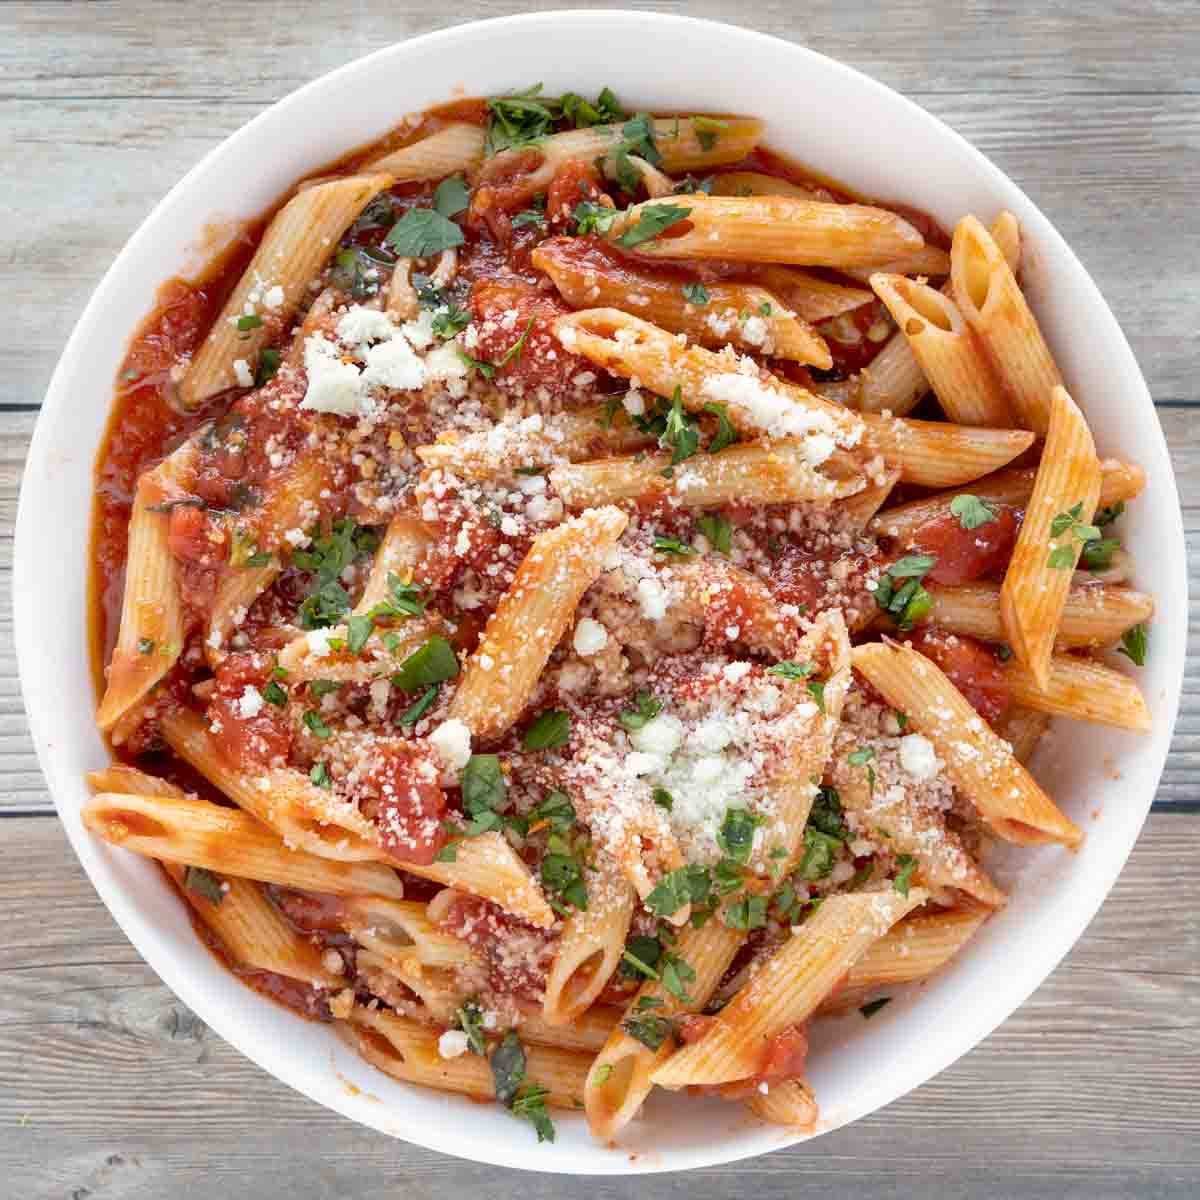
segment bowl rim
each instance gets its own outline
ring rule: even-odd
[[[1123,332],[1090,275],[1046,216],[1005,173],[952,128],[908,98],[858,70],[800,44],[724,22],[667,13],[611,9],[567,10],[520,14],[461,24],[390,44],[317,77],[273,103],[214,146],[152,207],[104,274],[74,326],[51,379],[29,448],[17,513],[13,562],[14,637],[23,698],[37,758],[74,852],[118,925],[167,986],[231,1045],[265,1071],[324,1106],[396,1138],[401,1135],[359,1111],[352,1112],[336,1088],[322,1095],[284,1061],[269,1065],[242,1018],[231,1010],[215,1009],[197,978],[149,935],[131,894],[99,877],[91,839],[63,810],[50,736],[54,713],[31,702],[24,681],[38,673],[27,634],[38,628],[33,588],[25,585],[39,570],[32,531],[35,486],[29,466],[46,463],[51,420],[69,401],[66,383],[103,313],[107,298],[119,289],[128,264],[168,218],[170,211],[210,162],[241,142],[254,141],[262,128],[315,93],[353,77],[370,62],[413,53],[440,53],[455,42],[509,29],[588,24],[625,25],[643,34],[652,26],[663,35],[701,28],[751,52],[758,46],[793,55],[799,64],[815,61],[929,129],[939,139],[952,143],[990,182],[1019,196],[1040,240],[1073,263],[1106,327],[1096,332],[1111,341],[1110,355],[1123,359],[1141,385],[1139,398],[1128,402],[1154,413],[1152,399]],[[872,1081],[839,1128],[918,1088],[983,1040],[1027,999],[1074,945],[1111,890],[1142,828],[1139,822],[1104,888],[1095,888],[1086,903],[1065,914],[1056,937],[1028,948],[1025,979],[1033,981],[1009,992],[999,1010],[959,1026],[922,1055],[919,1066],[900,1077]],[[743,1147],[736,1139],[718,1139],[703,1151],[673,1152],[671,1163],[631,1162],[623,1152],[612,1154],[612,1165],[580,1169],[558,1158],[540,1164],[517,1135],[503,1151],[480,1156],[431,1121],[427,1126],[403,1133],[406,1140],[468,1161],[558,1173],[587,1174],[639,1174],[729,1163],[794,1144],[803,1137],[782,1137],[775,1145]],[[1176,501],[1172,529],[1159,531],[1182,548],[1184,544],[1178,494],[1162,428],[1155,413],[1154,427]],[[1171,729],[1177,720],[1185,657],[1180,653],[1167,680],[1166,697]],[[1187,582],[1185,567],[1173,601],[1182,614],[1180,648],[1186,638]],[[1164,748],[1153,774],[1156,787],[1167,756]],[[1143,822],[1155,793],[1148,785]]]

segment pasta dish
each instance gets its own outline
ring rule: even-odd
[[[1007,900],[987,866],[991,844],[1079,846],[1085,835],[1024,766],[1054,715],[1146,732],[1149,711],[1116,655],[1143,664],[1153,599],[1134,589],[1119,518],[1145,481],[1137,464],[1100,457],[1021,288],[1022,234],[1010,213],[963,215],[949,236],[920,211],[855,196],[766,149],[759,119],[626,111],[615,94],[546,96],[538,87],[431,109],[299,183],[194,280],[171,280],[128,348],[96,474],[92,605],[103,730],[115,763],[93,774],[83,821],[96,836],[162,864],[207,944],[244,982],[337,1031],[375,1067],[400,1080],[496,1101],[552,1141],[555,1109],[581,1109],[597,1139],[616,1140],[654,1088],[718,1095],[772,1124],[811,1131],[819,1111],[806,1077],[809,1023],[835,1012],[870,1019],[900,986],[932,977]]]

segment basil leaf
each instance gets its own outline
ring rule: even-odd
[[[570,719],[567,712],[560,710],[547,710],[539,715],[526,731],[523,742],[524,750],[529,751],[536,751],[558,747],[567,743],[570,732]]]
[[[510,1030],[493,1052],[490,1061],[497,1101],[506,1106],[510,1106],[526,1079],[527,1063],[525,1051],[517,1034]]]
[[[997,515],[996,510],[983,500],[971,494],[958,494],[950,502],[950,512],[957,517],[962,528],[966,530],[973,530],[985,524],[995,521]]]
[[[392,677],[392,683],[401,690],[410,691],[454,678],[459,674],[459,664],[453,649],[447,641],[439,635],[433,635],[425,644],[402,662],[398,670]]]
[[[617,239],[617,243],[624,248],[632,248],[645,242],[656,238],[667,229],[689,216],[692,210],[686,207],[664,203],[648,203],[642,206],[635,224],[621,234]]]
[[[223,901],[225,894],[221,880],[212,872],[204,868],[188,865],[184,871],[183,882],[185,887],[215,904],[219,904]]]

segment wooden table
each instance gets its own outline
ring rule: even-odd
[[[112,257],[162,194],[209,148],[271,102],[314,76],[389,42],[462,20],[533,8],[486,0],[466,12],[397,0],[39,3],[0,6],[0,124],[9,153],[0,187],[0,291],[6,298],[0,368],[0,818],[0,1196],[94,1198],[224,1197],[350,1198],[452,1196],[719,1198],[751,1189],[765,1200],[819,1187],[838,1197],[1185,1197],[1200,1193],[1200,844],[1200,793],[1190,777],[1200,763],[1200,671],[1191,659],[1182,715],[1155,810],[1111,899],[1066,962],[1018,1013],[962,1062],[885,1111],[811,1144],[735,1167],[651,1180],[572,1181],[471,1166],[355,1127],[278,1084],[219,1040],[163,987],[110,919],[66,847],[27,737],[12,651],[8,569],[21,466],[44,387],[70,328]],[[1156,396],[1179,476],[1189,538],[1200,540],[1200,397],[1193,372],[1200,279],[1200,7],[1195,3],[954,4],[951,0],[895,0],[890,4],[753,0],[737,9],[708,1],[641,5],[740,22],[808,45],[863,69],[923,104],[973,141],[1030,192],[1086,263],[1126,330]]]

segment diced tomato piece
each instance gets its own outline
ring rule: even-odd
[[[800,1078],[804,1075],[808,1050],[808,1039],[804,1027],[794,1025],[785,1029],[770,1039],[764,1051],[756,1081],[763,1082]]]
[[[178,504],[171,510],[168,527],[168,544],[171,554],[181,561],[213,566],[224,558],[224,537],[222,533],[215,541],[210,536],[210,523],[206,512],[202,507],[191,504]]]
[[[1010,698],[1008,682],[993,653],[983,644],[968,636],[948,634],[937,630],[923,630],[906,639],[912,647],[933,661],[947,676],[977,712],[990,723],[998,719],[1008,706]]]
[[[583,200],[597,200],[602,193],[599,184],[599,174],[593,163],[580,159],[571,159],[562,164],[556,173],[547,192],[546,211],[547,221],[552,229],[563,229],[571,222],[575,207]]]
[[[523,922],[488,900],[465,893],[456,893],[440,922],[441,927],[469,944],[487,963],[490,988],[497,993],[536,999],[543,993],[555,943],[554,935]]]
[[[287,757],[291,746],[291,730],[283,708],[263,701],[255,715],[243,715],[259,706],[253,695],[261,697],[269,679],[272,663],[267,655],[259,653],[235,653],[226,657],[217,670],[214,692],[208,708],[208,718],[218,750],[228,762],[265,764]]]
[[[428,866],[448,839],[442,827],[442,819],[446,811],[446,798],[439,781],[440,768],[429,749],[399,740],[387,743],[380,740],[372,750],[370,764],[353,790],[362,812],[380,829],[382,847],[399,861]]]
[[[272,885],[267,889],[271,899],[292,925],[305,934],[320,932],[337,933],[342,932],[345,907],[344,898],[325,893],[296,890]]]
[[[498,281],[488,280],[475,285],[470,299],[476,322],[482,330],[475,356],[496,366],[495,385],[531,397],[540,388],[545,388],[550,400],[572,391],[572,378],[581,372],[592,372],[591,364],[580,356],[567,352],[552,332],[553,321],[570,310],[554,297],[532,285],[518,280]]]
[[[1003,570],[1011,556],[1020,527],[1015,511],[1009,507],[994,506],[996,518],[971,530],[964,529],[957,516],[947,513],[923,524],[912,537],[913,548],[935,557],[937,561],[926,577],[933,583],[949,586],[967,583]]]

